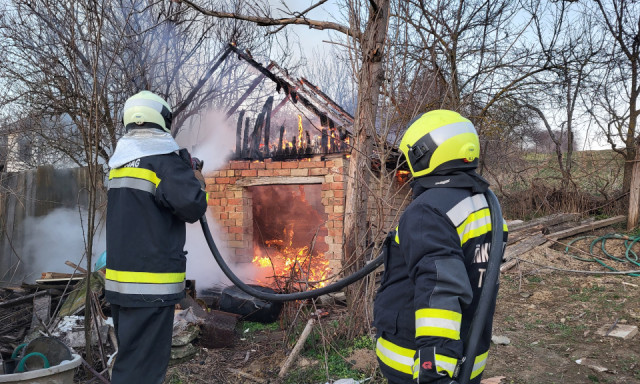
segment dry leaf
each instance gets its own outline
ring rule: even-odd
[[[490,378],[481,380],[481,384],[499,384],[503,381],[501,380],[507,378],[504,376],[496,376],[498,377],[494,377]]]

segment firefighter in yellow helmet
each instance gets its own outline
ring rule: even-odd
[[[105,295],[110,305],[118,343],[118,352],[112,372],[112,384],[146,383],[159,384],[163,382],[170,356],[173,325],[174,307],[184,296],[186,263],[185,240],[185,222],[195,222],[203,216],[207,206],[203,179],[199,171],[194,172],[187,152],[181,151],[170,133],[172,116],[171,109],[166,101],[152,92],[143,91],[127,99],[123,111],[123,120],[126,130],[109,161],[110,167],[106,225],[107,249]]]
[[[381,370],[390,383],[457,383],[456,378],[463,357],[464,345],[478,301],[488,260],[492,229],[488,205],[484,195],[489,184],[475,172],[479,154],[479,139],[473,124],[456,112],[445,110],[435,110],[420,115],[409,124],[400,144],[400,149],[404,155],[414,178],[412,183],[413,199],[401,216],[398,227],[387,237],[384,275],[375,299],[374,324],[377,330],[376,352]],[[495,305],[495,295],[490,302],[491,307],[479,347],[480,352],[475,358],[470,383],[479,383],[484,369],[490,344],[492,321]],[[505,224],[503,241],[506,245],[507,235]]]

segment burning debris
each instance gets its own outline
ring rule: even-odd
[[[350,134],[348,130],[354,123],[354,118],[307,79],[293,79],[287,71],[272,62],[265,68],[250,56],[233,45],[229,45],[228,49],[233,51],[261,74],[240,99],[227,112],[225,116],[229,117],[236,112],[261,81],[263,76],[275,83],[277,93],[283,92],[284,98],[273,108],[274,97],[269,95],[253,124],[251,117],[245,117],[245,111],[241,110],[238,114],[234,159],[259,160],[271,158],[277,161],[306,158],[319,154],[344,153],[350,151]],[[301,112],[295,115],[295,121],[288,119],[292,123],[282,124],[277,129],[271,125],[276,116],[289,101]],[[303,115],[303,110],[310,112],[310,116]],[[270,139],[277,134],[277,141]]]

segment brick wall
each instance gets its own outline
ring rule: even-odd
[[[329,260],[331,269],[339,272],[342,264],[343,222],[344,214],[346,161],[340,154],[331,157],[327,156],[323,159],[319,157],[296,161],[273,161],[267,158],[264,162],[238,161],[230,161],[225,167],[205,175],[209,197],[209,212],[220,228],[227,248],[234,253],[236,262],[250,262],[253,257],[253,232],[252,199],[249,187],[253,186],[285,184],[289,185],[310,184],[321,184],[321,202],[327,215],[326,227],[319,232],[327,234],[322,238],[318,238],[317,242],[325,241],[325,257]]]

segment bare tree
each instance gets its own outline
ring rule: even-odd
[[[61,155],[75,164],[87,167],[89,176],[88,209],[85,238],[85,254],[87,266],[92,266],[93,240],[96,233],[106,170],[103,166],[109,159],[122,132],[121,109],[126,98],[142,89],[149,89],[162,95],[177,106],[175,133],[185,125],[189,116],[206,107],[211,107],[214,97],[240,91],[242,82],[223,89],[224,84],[214,78],[210,67],[218,58],[219,47],[225,45],[216,33],[240,42],[244,38],[253,39],[251,28],[241,23],[214,24],[190,9],[176,3],[139,0],[103,1],[68,0],[36,1],[14,0],[3,4],[4,10],[0,16],[0,48],[5,55],[0,65],[0,81],[7,87],[0,97],[0,105],[12,112],[13,118],[8,127],[21,127],[20,136],[32,140],[32,153],[42,152],[48,154],[35,163],[53,162],[53,155]],[[91,345],[91,311],[87,310],[85,320],[86,345]],[[237,70],[232,63],[220,70],[219,76],[230,77],[228,73]],[[91,308],[91,295],[87,291],[85,308]],[[92,364],[92,356],[88,352],[87,359]],[[220,102],[230,99],[220,97]]]
[[[599,23],[599,30],[606,38],[608,43],[600,53],[600,60],[604,65],[599,74],[600,81],[594,84],[592,96],[585,99],[588,110],[592,118],[601,129],[613,151],[621,154],[625,160],[623,184],[623,192],[630,191],[629,210],[627,227],[631,229],[637,225],[640,205],[640,153],[637,126],[640,113],[638,102],[640,95],[640,24],[640,9],[635,1],[621,0],[595,0],[590,3],[581,3],[581,12],[594,14]],[[622,148],[617,147],[620,143],[624,144]]]

